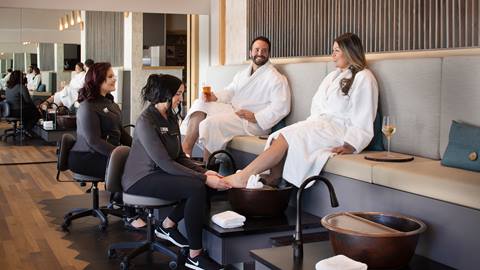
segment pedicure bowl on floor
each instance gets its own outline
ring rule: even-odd
[[[245,216],[256,216],[269,217],[282,215],[288,206],[290,195],[293,189],[292,187],[273,188],[268,186],[263,187],[265,188],[257,189],[237,188],[233,188],[228,191],[228,197],[233,210]]]

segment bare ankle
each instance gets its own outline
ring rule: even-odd
[[[190,258],[194,258],[201,254],[201,249],[197,249],[199,250],[190,250],[189,252]]]

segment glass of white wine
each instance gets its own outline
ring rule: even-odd
[[[391,156],[390,149],[391,142],[391,138],[396,131],[396,126],[394,117],[390,116],[383,116],[382,129],[383,134],[386,136],[387,140],[387,156]]]

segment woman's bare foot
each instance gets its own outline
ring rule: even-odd
[[[267,186],[277,187],[281,180],[281,177],[278,177],[274,175],[270,174],[261,174],[260,177],[261,178],[264,180],[264,184],[269,185]]]
[[[247,184],[248,178],[248,176],[244,176],[240,171],[239,173],[233,174],[223,178],[223,180],[227,182],[234,188],[245,188]]]

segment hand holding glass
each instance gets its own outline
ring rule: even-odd
[[[387,156],[391,156],[390,149],[390,144],[391,138],[396,131],[396,127],[395,122],[393,117],[389,116],[384,116],[383,118],[382,127],[382,131],[385,136],[386,136],[387,140]]]

